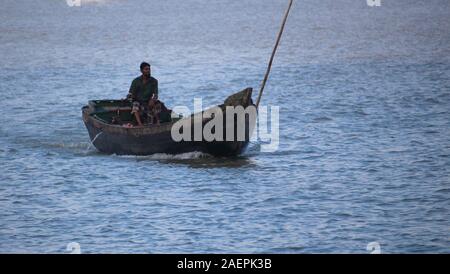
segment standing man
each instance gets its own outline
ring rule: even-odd
[[[151,76],[151,68],[150,64],[146,62],[142,62],[140,66],[140,70],[142,75],[134,79],[130,87],[129,93],[127,97],[133,100],[132,114],[134,114],[136,119],[139,126],[143,125],[141,121],[141,116],[144,112],[145,108],[147,108],[148,102],[153,96],[158,97],[158,80]]]

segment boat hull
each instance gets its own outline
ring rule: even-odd
[[[225,138],[227,129],[233,127],[234,133],[234,137],[232,141],[219,141],[215,140],[211,141],[206,141],[203,137],[198,141],[194,141],[193,129],[192,132],[192,138],[188,140],[175,141],[172,137],[172,128],[176,122],[171,122],[158,125],[152,125],[140,127],[125,127],[118,125],[111,125],[92,116],[92,107],[86,106],[82,108],[83,120],[87,129],[92,143],[102,153],[122,155],[149,155],[157,153],[175,154],[198,151],[210,154],[216,156],[236,156],[242,153],[248,145],[254,125],[254,121],[246,116],[243,123],[238,123],[235,118],[232,124],[228,124],[224,116],[224,130],[223,135]],[[249,88],[233,95],[235,97],[231,104],[235,106],[239,105],[245,107],[252,105],[251,96],[252,90]],[[202,130],[212,118],[197,120],[192,116],[184,119],[190,119],[192,129],[196,127],[195,122],[200,123]],[[236,135],[240,127],[244,127],[245,136],[244,140],[238,139]],[[224,105],[219,106],[224,109],[227,105],[227,99]],[[226,111],[223,114],[225,117]]]

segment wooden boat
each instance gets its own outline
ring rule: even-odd
[[[82,117],[89,134],[91,141],[96,148],[101,152],[109,154],[128,155],[148,155],[158,153],[174,154],[197,151],[208,153],[215,156],[235,156],[240,154],[244,151],[248,144],[255,121],[246,116],[245,123],[239,123],[235,117],[231,125],[223,116],[224,129],[223,131],[224,137],[222,141],[213,140],[208,142],[202,135],[201,141],[194,141],[194,130],[192,130],[192,136],[191,141],[182,140],[177,142],[172,137],[171,132],[173,125],[183,119],[189,119],[192,128],[195,128],[195,123],[201,123],[201,129],[214,117],[197,119],[193,119],[194,116],[202,113],[208,110],[187,117],[169,118],[159,124],[152,124],[140,126],[130,126],[133,121],[133,115],[131,114],[132,102],[128,100],[95,100],[89,101],[88,105],[82,107]],[[247,88],[228,97],[223,104],[218,105],[225,117],[227,111],[226,106],[242,106],[244,109],[253,104],[252,99],[252,88]],[[225,137],[227,128],[229,129],[233,127],[235,136],[232,141],[227,141]],[[244,127],[245,137],[243,141],[237,138],[238,127]]]

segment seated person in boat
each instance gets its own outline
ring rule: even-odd
[[[151,76],[151,68],[150,64],[146,62],[142,62],[140,66],[140,70],[142,75],[134,79],[130,87],[129,93],[127,97],[132,99],[133,103],[132,111],[139,126],[143,125],[141,117],[146,111],[147,113],[148,103],[153,96],[158,96],[158,80]]]

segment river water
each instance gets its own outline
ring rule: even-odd
[[[202,97],[204,106],[221,103],[226,96],[249,86],[258,90],[288,1],[262,0],[235,1],[177,0],[127,0],[81,1],[81,6],[69,6],[65,0],[3,0],[0,7],[0,209],[0,253],[68,253],[66,246],[75,241],[84,253],[365,253],[368,243],[377,242],[383,253],[449,253],[450,242],[450,2],[446,0],[417,1],[403,0],[381,0],[381,7],[369,7],[366,0],[298,0],[294,2],[261,104],[267,106],[279,106],[279,148],[273,152],[261,152],[261,141],[252,141],[247,152],[238,158],[216,158],[197,152],[172,156],[161,154],[143,157],[104,155],[91,146],[81,118],[81,108],[88,100],[125,97],[132,79],[139,75],[138,66],[144,60],[151,62],[153,75],[159,80],[161,98],[168,106],[183,105],[193,107],[193,97]]]

